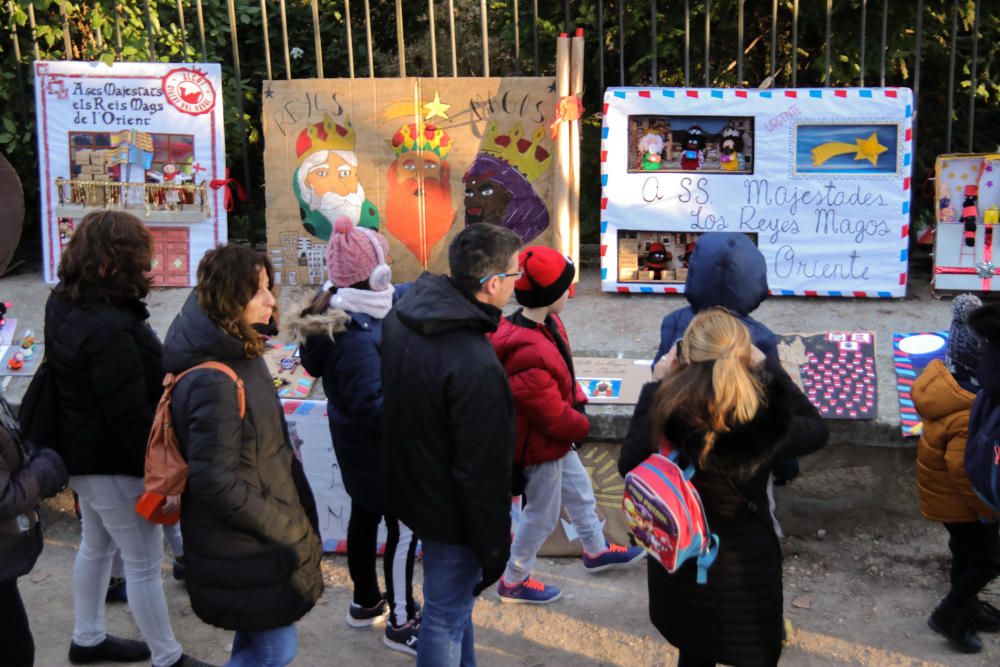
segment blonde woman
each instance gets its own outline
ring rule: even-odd
[[[800,456],[824,446],[829,435],[820,415],[775,361],[768,359],[752,345],[748,330],[740,321],[722,309],[708,309],[695,316],[685,334],[653,371],[655,380],[644,388],[620,457],[619,470],[623,476],[656,450],[663,437],[698,469],[693,481],[701,496],[711,529],[720,539],[719,554],[703,586],[696,583],[693,559],[671,576],[655,559],[648,559],[650,619],[664,637],[680,650],[679,667],[698,667],[720,663],[749,667],[776,665],[781,653],[783,617],[781,550],[768,509],[766,489],[771,461],[777,456]]]

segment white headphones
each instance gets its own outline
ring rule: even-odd
[[[365,234],[374,247],[378,263],[373,269],[368,280],[370,289],[377,292],[386,290],[390,287],[392,278],[392,271],[390,266],[386,261],[384,250],[377,235],[373,230],[360,226],[356,228]]]

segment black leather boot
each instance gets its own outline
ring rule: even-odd
[[[929,628],[946,637],[953,646],[963,653],[979,653],[983,648],[982,642],[976,634],[968,615],[964,610],[942,603],[934,611],[928,621]]]
[[[90,647],[83,647],[71,642],[68,658],[71,664],[87,664],[99,662],[119,662],[123,663],[144,661],[149,659],[151,655],[147,645],[143,642],[107,635],[105,640],[100,644]]]

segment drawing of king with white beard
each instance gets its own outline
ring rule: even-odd
[[[348,117],[340,124],[327,114],[322,122],[309,125],[299,134],[296,144],[297,166],[293,178],[293,189],[299,204],[304,227],[309,233],[325,242],[329,240],[334,221],[345,216],[357,225],[375,230],[379,229],[379,214],[373,203],[366,199],[364,189],[358,178],[358,160],[355,150],[355,132]]]

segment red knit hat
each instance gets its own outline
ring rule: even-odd
[[[532,246],[523,250],[519,256],[519,263],[523,274],[515,284],[515,296],[520,304],[529,308],[538,308],[550,305],[557,301],[570,286],[575,276],[575,267],[571,259],[551,248],[544,246]]]
[[[356,227],[349,218],[343,216],[334,222],[333,230],[327,246],[327,266],[330,280],[336,287],[348,287],[356,283],[367,280],[376,266],[380,263],[379,258],[372,240],[366,232]],[[388,251],[388,245],[384,237],[375,231],[371,234],[380,243],[384,257]]]

